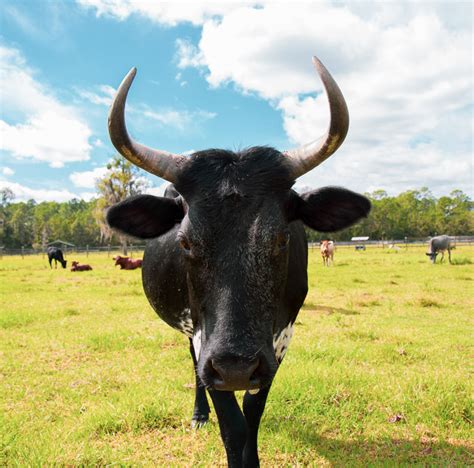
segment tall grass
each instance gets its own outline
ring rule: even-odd
[[[378,248],[357,253],[347,248],[337,249],[334,267],[324,268],[317,252],[311,253],[309,269],[310,292],[296,323],[294,338],[271,391],[260,432],[260,451],[263,466],[345,466],[410,465],[467,466],[473,463],[472,425],[473,421],[473,310],[474,248],[460,247],[453,256],[470,260],[458,265],[431,265],[421,249],[401,250],[396,256]],[[69,258],[92,264],[93,272],[73,273],[64,269],[50,270],[44,257],[3,257],[0,262],[0,465],[14,466],[75,465],[98,465],[210,466],[226,464],[214,412],[209,425],[197,432],[189,428],[193,402],[193,374],[187,339],[158,320],[141,292],[140,271],[119,271],[108,256],[95,254]]]

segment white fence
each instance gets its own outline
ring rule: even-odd
[[[388,240],[370,240],[353,242],[355,241],[336,241],[335,244],[339,247],[354,247],[359,245],[363,245],[367,247],[382,248],[388,248],[394,246],[401,248],[417,247],[427,245],[431,237],[419,238],[407,238],[402,239]],[[474,236],[450,236],[453,245],[474,245]],[[309,242],[309,248],[319,248],[319,242]]]

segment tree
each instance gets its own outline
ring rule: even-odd
[[[467,195],[460,190],[455,190],[450,193],[450,196],[444,196],[439,199],[437,206],[437,227],[439,232],[452,235],[460,235],[469,234],[474,231],[474,204]]]
[[[15,197],[14,193],[10,188],[6,187],[0,190],[0,206],[3,207],[7,206]]]
[[[9,188],[4,188],[0,190],[0,247],[8,243],[8,241],[11,237],[12,231],[9,225],[9,208],[10,203],[15,197],[13,191]]]
[[[139,175],[141,170],[119,155],[115,155],[113,159],[107,166],[108,171],[105,176],[97,181],[96,187],[99,193],[94,214],[95,219],[99,227],[101,234],[101,241],[109,239],[113,236],[106,222],[105,218],[106,210],[113,205],[129,197],[140,194],[148,185],[148,181]],[[127,255],[127,238],[123,235],[118,235],[122,246],[123,254]]]

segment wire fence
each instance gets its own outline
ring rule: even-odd
[[[431,238],[431,237],[416,238],[406,237],[404,239],[380,240],[352,241],[336,241],[335,244],[339,247],[351,247],[357,250],[364,250],[366,248],[398,249],[414,247],[426,246]],[[450,236],[451,245],[455,247],[458,245],[474,245],[474,236]],[[319,248],[320,244],[319,242],[309,242],[308,244],[309,248]]]
[[[107,253],[107,256],[113,256],[117,254],[122,255],[122,246],[118,245],[114,246],[110,245],[102,246],[87,246],[60,247],[65,255],[72,254],[85,254],[87,258],[90,254]],[[33,248],[7,249],[0,247],[0,258],[3,256],[19,256],[40,255],[47,256],[46,249],[40,248],[35,249]],[[129,244],[127,247],[127,256],[131,258],[142,253],[145,247],[145,244]]]
[[[407,237],[403,239],[389,240],[346,241],[338,241],[334,243],[339,247],[354,248],[358,250],[365,250],[365,248],[377,248],[400,249],[404,248],[419,247],[427,244],[430,238],[409,238]],[[107,253],[107,256],[112,256],[118,254],[122,254],[122,246],[118,245],[92,246],[83,246],[65,247],[61,249],[65,255],[72,254],[85,254],[87,258],[90,254]],[[19,255],[23,257],[30,255],[46,255],[46,249],[41,248],[37,249],[23,247],[18,249],[6,249],[0,246],[0,258],[3,256],[12,256]],[[450,236],[451,241],[454,246],[461,245],[474,245],[474,236]],[[132,258],[142,253],[147,244],[129,244],[127,248],[127,256]],[[319,248],[319,242],[308,242],[309,249]]]

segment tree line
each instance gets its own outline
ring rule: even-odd
[[[0,190],[0,246],[7,249],[30,248],[42,248],[52,241],[60,239],[78,246],[96,246],[120,243],[125,251],[127,240],[124,236],[118,236],[109,230],[105,222],[104,213],[107,207],[130,196],[139,194],[146,190],[146,181],[140,177],[138,169],[122,158],[117,156],[108,166],[108,173],[96,183],[97,197],[90,201],[73,199],[67,202],[15,202],[15,194],[9,189]],[[418,190],[405,191],[396,196],[389,196],[383,189],[366,194],[372,202],[372,209],[369,216],[352,227],[336,233],[323,233],[307,230],[309,240],[316,241],[327,238],[339,241],[349,240],[354,236],[368,236],[372,239],[391,239],[420,238],[442,234],[454,236],[465,235],[474,235],[474,204],[467,195],[460,190],[454,190],[448,195],[437,198],[425,187]]]

